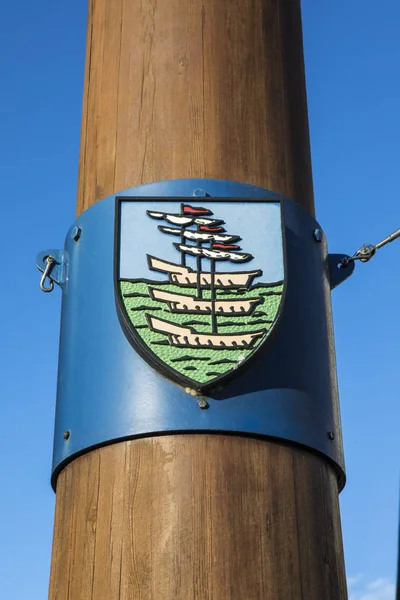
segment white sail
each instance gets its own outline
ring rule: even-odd
[[[195,246],[188,246],[181,244],[174,244],[175,247],[184,252],[191,255],[195,256],[199,256],[211,259],[222,260],[229,260],[235,262],[245,262],[249,260],[254,257],[252,255],[247,253],[231,252],[221,250],[202,248],[198,248]]]
[[[198,232],[189,230],[184,231],[184,237],[188,239],[198,241],[196,240],[203,241],[232,242],[236,242],[241,240],[240,236],[235,235],[223,234],[218,234]]]
[[[175,228],[163,226],[158,226],[159,230],[163,232],[164,233],[172,234],[177,236],[181,236],[184,232],[179,228]]]
[[[182,235],[186,238],[190,240],[226,242],[236,242],[241,239],[238,235],[220,234],[206,233],[189,230],[181,231],[180,229],[161,226],[159,226],[160,231],[178,236]]]
[[[199,225],[216,226],[224,224],[224,220],[215,219],[204,217],[200,217],[202,218],[194,218],[194,223]]]
[[[219,225],[223,223],[223,221],[205,217],[198,218],[192,217],[183,216],[178,214],[171,214],[151,211],[147,211],[148,216],[156,219],[163,220],[175,225],[188,226],[195,224],[202,225],[214,226]]]
[[[193,218],[177,215],[148,211],[148,215],[153,218],[158,219],[165,220],[173,224],[178,225],[188,226],[193,224],[194,220]]]

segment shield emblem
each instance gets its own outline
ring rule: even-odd
[[[267,341],[276,327],[282,308],[285,285],[284,233],[281,202],[275,200],[203,199],[198,202],[193,199],[175,200],[159,198],[117,198],[116,217],[115,288],[118,315],[126,337],[144,359],[165,376],[182,385],[201,391],[240,371]]]

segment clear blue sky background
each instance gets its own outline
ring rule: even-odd
[[[61,291],[46,295],[39,291],[39,275],[34,263],[38,250],[62,246],[66,230],[74,218],[85,44],[86,6],[85,1],[22,0],[0,4],[0,140],[0,163],[2,194],[0,246],[3,259],[0,300],[1,371],[0,502],[0,597],[9,600],[43,600],[47,594],[53,520],[54,496],[49,483],[51,462]],[[400,5],[398,0],[303,0],[305,48],[317,215],[326,232],[332,252],[354,252],[364,241],[375,242],[400,226],[399,192],[400,86]],[[333,293],[337,353],[348,482],[341,499],[345,553],[352,600],[392,600],[395,572],[399,469],[399,345],[400,241],[386,248],[368,265],[358,265],[354,276]]]

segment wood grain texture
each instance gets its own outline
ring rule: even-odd
[[[49,600],[343,600],[347,598],[336,479],[330,465],[322,458],[293,447],[237,436],[186,434],[128,441],[93,451],[73,461],[60,474],[58,482]],[[214,177],[260,185],[293,198],[314,213],[299,0],[89,0],[89,10],[77,214],[104,197],[138,184],[165,179],[192,177]]]
[[[182,435],[142,439],[109,446],[83,456],[71,463],[60,475],[57,488],[57,501],[50,598],[60,600],[173,600],[340,600],[346,597],[336,479],[332,470],[317,457],[299,450],[254,439],[214,435]]]
[[[266,187],[297,200],[313,213],[313,194],[304,71],[301,21],[299,0],[159,0],[90,0],[77,210],[78,214],[99,199],[135,185],[167,179],[194,177],[209,177],[234,180]]]

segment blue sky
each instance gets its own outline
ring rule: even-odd
[[[51,461],[61,292],[44,295],[39,291],[39,276],[34,263],[38,250],[62,246],[66,230],[74,219],[84,59],[86,7],[83,1],[21,0],[17,3],[3,2],[0,7],[0,71],[3,85],[0,100],[0,164],[2,187],[2,233],[0,241],[3,264],[0,300],[1,361],[0,414],[2,426],[0,461],[1,485],[0,596],[17,600],[43,600],[47,592],[53,521],[54,496],[49,483]],[[400,6],[397,0],[335,0],[303,0],[303,12],[307,77],[317,215],[327,234],[331,251],[352,253],[364,242],[376,242],[400,226],[399,192],[400,86]],[[341,496],[342,522],[351,600],[394,600],[399,472],[399,354],[400,322],[398,317],[400,240],[382,250],[368,265],[357,265],[355,275],[333,293],[337,357],[348,482]]]

